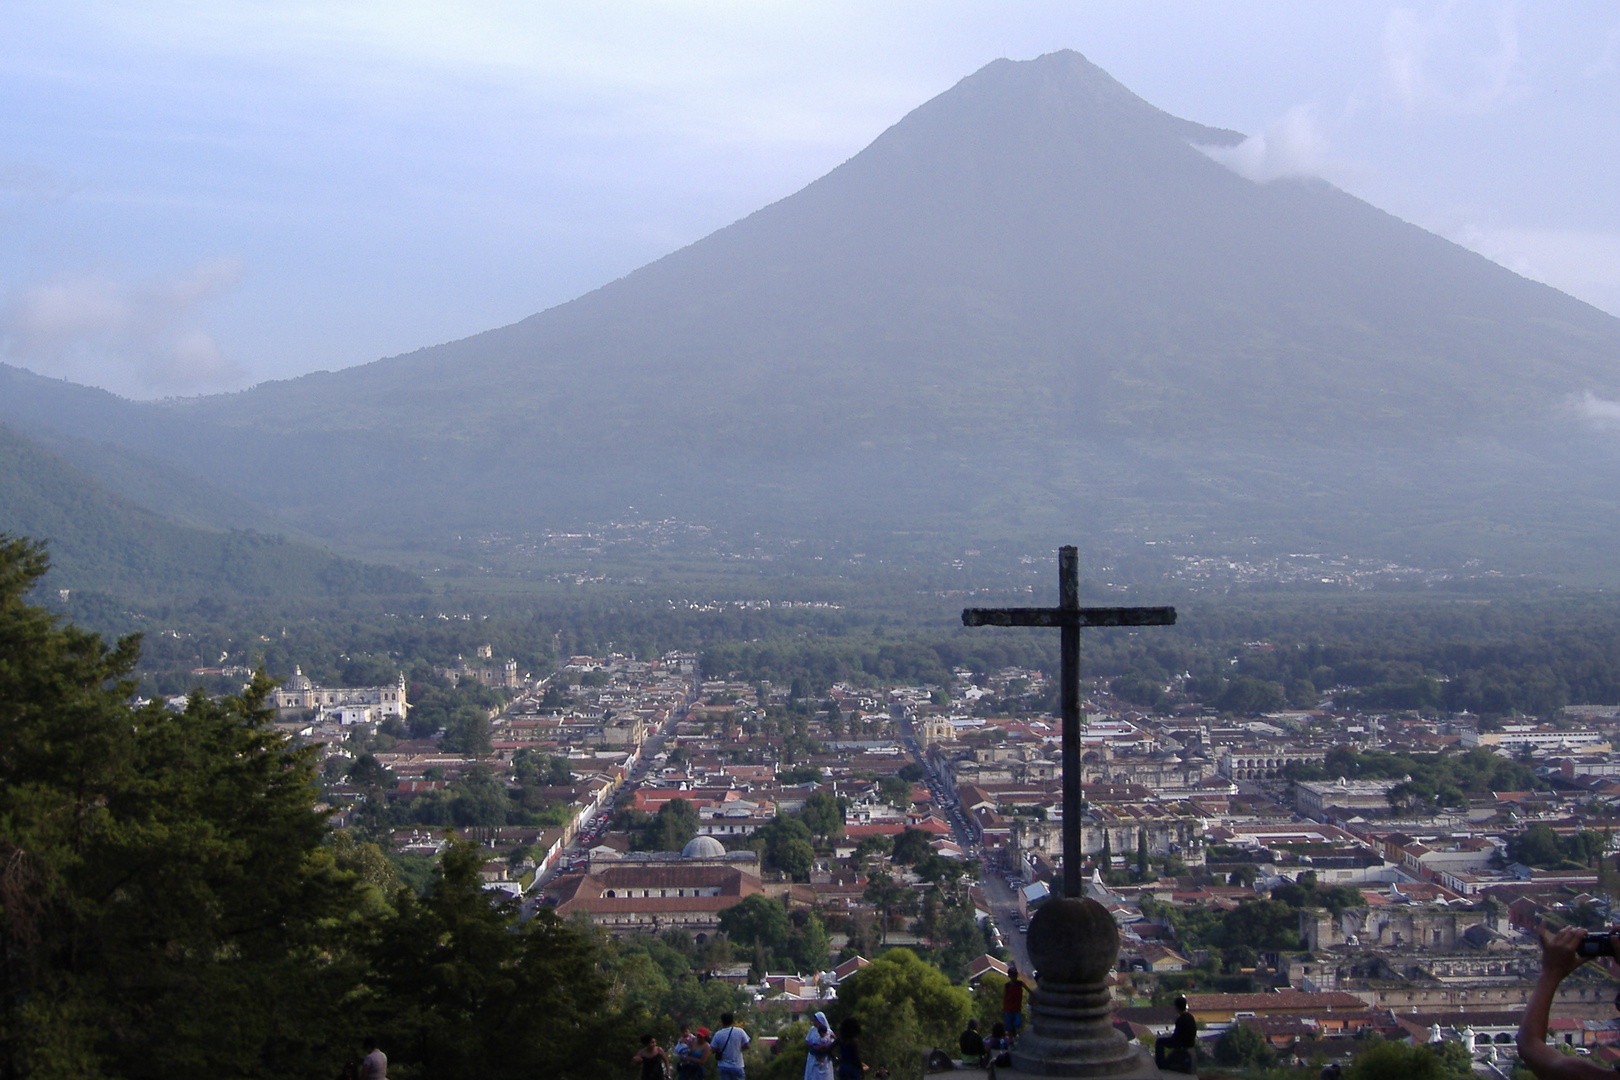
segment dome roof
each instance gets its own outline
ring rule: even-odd
[[[721,857],[726,853],[722,844],[712,836],[700,835],[691,840],[683,849],[681,853],[683,858],[710,858]]]

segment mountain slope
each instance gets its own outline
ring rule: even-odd
[[[246,501],[158,458],[108,442],[77,438],[52,431],[36,429],[20,432],[112,492],[175,523],[214,530],[254,530],[262,532],[285,531],[272,515]]]
[[[677,430],[691,419],[720,420],[753,436],[826,429],[828,406],[850,421],[881,417],[907,438],[944,421],[1022,420],[1055,431],[1076,420],[1117,430],[1145,420],[1227,432],[1258,417],[1398,425],[1419,416],[1461,431],[1483,422],[1538,422],[1525,408],[1555,409],[1571,391],[1620,392],[1620,322],[1317,182],[1250,183],[1208,159],[1193,142],[1231,142],[1237,136],[1180,121],[1149,107],[1074,53],[1022,64],[999,61],[913,113],[845,165],[795,195],[607,287],[509,328],[359,369],[278,384],[207,404],[206,416],[268,431],[331,431],[343,420],[381,433],[408,424],[467,438],[469,421],[498,424],[592,418],[626,431]],[[657,407],[674,404],[682,414],[661,423]],[[352,406],[372,394],[363,416]]]
[[[1462,552],[1504,542],[1533,558],[1546,544],[1518,523],[1531,517],[1596,543],[1614,523],[1606,487],[1619,475],[1614,445],[1577,429],[1571,402],[1584,392],[1620,399],[1620,322],[1315,181],[1248,182],[1197,149],[1241,138],[1157,111],[1072,51],[1023,62],[997,61],[911,113],[854,158],[803,190],[593,293],[500,330],[388,360],[187,403],[125,409],[120,435],[334,540],[367,528],[401,535],[528,526],[624,509],[725,519],[922,524],[951,531],[1047,534],[1082,522],[1269,532],[1390,550],[1420,536]],[[15,407],[69,428],[78,409],[101,416],[110,403],[11,373]]]
[[[108,491],[62,459],[6,427],[0,425],[0,531],[48,542],[53,568],[47,583],[52,587],[103,590],[131,597],[177,599],[202,595],[274,597],[339,596],[361,593],[404,594],[425,591],[420,579],[393,568],[369,566],[313,547],[250,531],[215,532],[176,524]]]

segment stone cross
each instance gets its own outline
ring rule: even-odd
[[[1060,690],[1061,702],[1064,897],[1079,898],[1082,892],[1081,866],[1083,859],[1081,824],[1083,814],[1081,753],[1080,628],[1167,625],[1177,621],[1174,607],[1080,608],[1078,554],[1074,545],[1059,548],[1060,603],[1057,608],[964,609],[961,619],[966,626],[1020,626],[1061,628]]]

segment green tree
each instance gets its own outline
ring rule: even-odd
[[[306,1075],[336,1068],[335,1047],[347,1040],[339,1005],[359,974],[344,934],[366,906],[367,892],[355,874],[337,868],[315,800],[313,750],[296,749],[272,727],[264,701],[272,685],[261,674],[243,695],[215,702],[195,694],[178,714],[159,705],[131,708],[137,637],[110,646],[25,601],[48,565],[41,547],[0,536],[0,865],[6,869],[0,907],[0,1071],[6,1075],[151,1077],[235,1073],[254,1067],[263,1075]]]
[[[638,845],[642,850],[659,851],[680,851],[697,835],[699,816],[696,807],[686,799],[674,798],[664,803],[640,836]]]
[[[1268,899],[1245,903],[1225,914],[1221,920],[1220,945],[1245,946],[1254,949],[1292,949],[1298,947],[1298,929],[1299,919],[1297,909],[1281,901]]]
[[[751,947],[759,944],[770,954],[786,952],[792,928],[787,911],[782,902],[756,894],[719,912],[719,926],[731,943]]]
[[[881,933],[885,941],[891,920],[895,914],[907,914],[914,902],[914,891],[897,882],[888,873],[878,872],[870,876],[863,898],[879,910],[881,918]]]
[[[773,861],[777,868],[799,881],[807,880],[810,872],[814,865],[815,855],[814,848],[808,840],[793,838],[783,842],[774,854]]]
[[[859,863],[874,855],[887,855],[892,851],[893,843],[888,837],[880,834],[865,835],[857,844],[853,854],[854,859]]]
[[[1563,863],[1565,856],[1564,848],[1556,833],[1547,824],[1537,823],[1517,836],[1510,838],[1508,846],[1508,856],[1511,861],[1538,867],[1553,867]]]
[[[1160,681],[1137,674],[1114,678],[1109,685],[1110,691],[1123,700],[1149,708],[1155,708],[1164,702],[1166,694]]]
[[[994,1024],[1003,1020],[1002,1004],[1005,988],[1009,980],[993,969],[989,969],[981,976],[972,1000],[973,1016],[979,1020],[981,1031],[988,1032]]]
[[[608,967],[616,985],[619,1008],[633,1015],[657,1015],[671,991],[671,983],[668,975],[643,946],[623,950]]]
[[[1586,866],[1595,866],[1605,849],[1608,840],[1604,835],[1594,830],[1580,829],[1563,842],[1567,858]]]
[[[988,946],[985,935],[976,919],[973,907],[967,902],[943,908],[936,933],[945,942],[938,955],[939,968],[954,982],[967,978],[967,964],[985,952]]]
[[[1356,1056],[1354,1063],[1346,1073],[1346,1080],[1449,1080],[1452,1076],[1445,1059],[1425,1046],[1413,1046],[1403,1041],[1386,1041],[1377,1044]]]
[[[355,760],[347,772],[348,778],[358,787],[373,792],[382,792],[394,787],[394,776],[372,753],[365,753]]]
[[[961,860],[937,854],[931,851],[929,855],[914,865],[913,870],[922,880],[943,887],[954,894],[956,890],[955,886],[967,868]]]
[[[824,971],[829,965],[830,955],[829,938],[822,920],[813,912],[805,912],[802,923],[796,926],[790,939],[790,950],[797,970],[806,973]]]
[[[1473,1080],[1474,1074],[1472,1048],[1459,1040],[1446,1040],[1437,1044],[1427,1044],[1426,1049],[1438,1059],[1444,1072],[1454,1080]]]
[[[1269,1042],[1252,1028],[1239,1021],[1230,1025],[1215,1043],[1213,1054],[1217,1063],[1228,1066],[1264,1068],[1269,1067],[1276,1056]]]
[[[350,830],[335,830],[328,836],[335,864],[339,869],[352,874],[365,886],[371,890],[370,900],[373,905],[386,903],[401,886],[398,873],[385,852],[375,843],[360,841]]]
[[[843,825],[843,808],[839,799],[829,792],[817,791],[809,797],[800,813],[800,817],[813,835],[831,838],[841,834]]]
[[[1287,701],[1283,685],[1240,674],[1231,680],[1216,700],[1216,705],[1221,711],[1249,715],[1280,710]]]
[[[932,835],[925,830],[907,826],[894,838],[891,856],[894,862],[908,866],[913,866],[924,861],[934,853],[931,846]]]
[[[475,704],[460,705],[450,716],[441,745],[445,750],[480,758],[489,756],[491,749],[492,724],[487,709]]]
[[[884,801],[902,810],[908,809],[911,804],[911,784],[898,776],[892,775],[880,778],[878,782],[879,791]]]
[[[779,815],[770,822],[756,830],[750,840],[750,845],[762,853],[765,868],[784,871],[801,880],[806,879],[815,859],[809,827],[799,818],[783,815]]]
[[[1138,880],[1146,880],[1148,872],[1148,858],[1147,841],[1145,829],[1139,829],[1137,856],[1137,874]]]
[[[951,1047],[971,1013],[971,999],[965,988],[953,986],[943,974],[906,949],[893,949],[839,985],[839,998],[828,1013],[835,1028],[846,1017],[855,1016],[862,1025],[861,1045],[875,1068],[880,1066],[909,1073],[913,1072],[922,1052],[932,1046]]]
[[[572,767],[567,758],[545,754],[529,749],[519,751],[514,757],[512,768],[514,778],[521,786],[566,786],[571,784],[573,779]]]
[[[371,949],[373,972],[360,1006],[402,1073],[458,1080],[537,1075],[583,1078],[616,1074],[633,1052],[635,1035],[610,1011],[609,986],[597,969],[598,951],[584,933],[543,910],[521,922],[517,903],[491,900],[478,875],[484,856],[473,844],[453,843],[443,852],[436,878],[425,899],[401,891],[398,915],[383,926]]]
[[[510,798],[504,785],[494,777],[488,768],[480,764],[470,768],[454,781],[448,790],[450,812],[452,821],[457,827],[499,827],[507,824],[511,805]]]

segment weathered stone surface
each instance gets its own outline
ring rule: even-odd
[[[1028,936],[1029,955],[1036,970],[1037,990],[1030,1004],[1030,1030],[1014,1045],[1012,1070],[998,1071],[998,1076],[1082,1077],[1097,1080],[1159,1080],[1161,1074],[1148,1054],[1114,1027],[1112,1001],[1106,980],[1118,957],[1118,931],[1110,914],[1092,899],[1054,898],[1042,906],[1031,920]]]
[[[1118,930],[1115,921],[1105,908],[1093,899],[1051,898],[1037,911],[1030,922],[1027,938],[1029,956],[1040,980],[1072,984],[1103,984],[1118,958]]]

